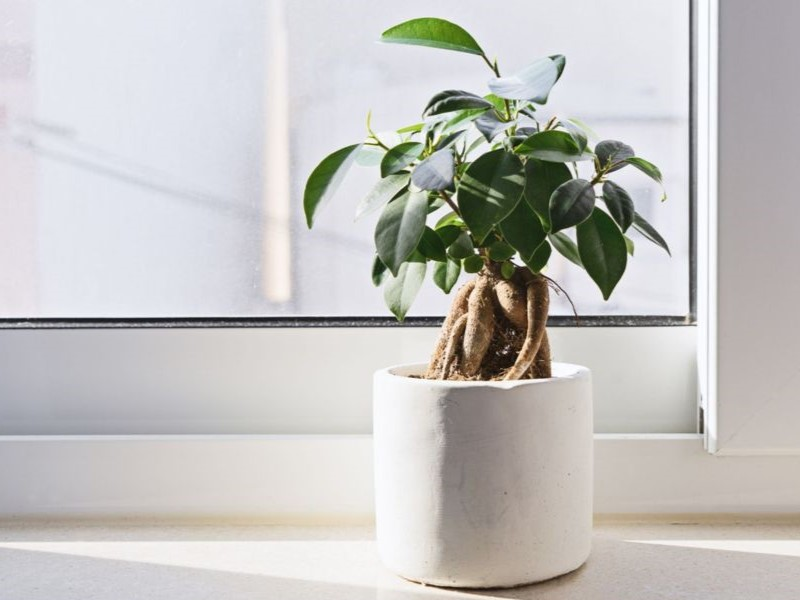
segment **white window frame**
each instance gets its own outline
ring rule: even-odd
[[[751,376],[733,352],[753,328],[719,334],[740,316],[750,316],[752,298],[745,295],[726,264],[730,251],[735,258],[735,219],[722,220],[716,200],[717,182],[734,208],[748,199],[731,188],[737,166],[726,148],[717,149],[717,140],[736,139],[726,129],[736,123],[735,107],[721,97],[722,117],[717,124],[717,48],[731,49],[725,38],[736,35],[736,21],[750,18],[747,0],[725,0],[725,28],[718,30],[718,1],[697,0],[695,18],[701,42],[696,49],[699,62],[697,173],[698,195],[698,265],[699,370],[705,434],[596,434],[596,513],[623,513],[796,512],[800,502],[800,457],[794,446],[770,444],[771,431],[787,414],[775,409],[769,389],[763,403],[747,403],[760,377]],[[368,520],[372,513],[371,438],[364,434],[289,435],[78,435],[0,436],[0,517],[90,517],[234,518],[275,522]],[[148,366],[148,355],[167,334],[190,345],[197,342],[191,330],[0,330],[0,355],[9,360],[33,345],[30,362],[17,380],[44,378],[51,388],[43,387],[57,403],[59,376],[68,373],[61,360],[89,348],[104,353],[111,362],[132,356],[116,356],[114,351],[136,336],[145,341],[127,380],[103,389],[92,388],[99,365],[73,360],[68,368],[79,368],[88,393],[99,399],[135,401],[138,368]],[[393,356],[388,362],[417,361],[435,333],[429,329],[293,330],[294,342],[304,347],[303,336],[338,334],[339,355],[354,361]],[[237,342],[251,345],[252,353],[267,352],[279,330],[219,329],[214,333],[234,346]],[[763,339],[772,338],[766,351],[779,352],[777,340],[799,346],[780,314],[771,318],[761,309],[758,324]],[[621,333],[599,328],[580,335],[594,335],[598,361],[608,360],[608,336]],[[320,396],[353,383],[307,379],[303,383]],[[774,245],[774,231],[791,223],[778,223],[754,250],[766,258]],[[584,344],[557,329],[565,355]],[[725,92],[735,89],[732,71],[723,69],[718,87]],[[773,273],[760,273],[753,285],[781,283]],[[630,336],[658,336],[659,330],[629,328]],[[800,418],[778,430],[791,441]],[[242,366],[256,385],[266,385],[255,376],[255,363]],[[276,384],[281,393],[290,393],[296,377]],[[14,388],[0,382],[2,394],[14,393]],[[364,334],[370,337],[370,348],[364,349]],[[754,22],[745,23],[752,36]]]

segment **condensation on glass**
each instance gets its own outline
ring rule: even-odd
[[[468,28],[507,73],[542,55],[566,54],[567,68],[544,112],[579,118],[593,125],[603,138],[622,139],[663,169],[670,198],[661,205],[658,189],[637,172],[621,171],[616,179],[634,195],[639,211],[664,234],[673,249],[673,259],[647,242],[638,243],[626,277],[607,304],[585,274],[563,260],[554,260],[549,274],[568,290],[581,314],[686,314],[688,309],[689,143],[689,2],[506,0],[496,12],[473,0],[407,0],[403,2],[288,0],[0,0],[0,317],[237,317],[285,315],[386,315],[381,293],[369,284],[374,219],[353,224],[354,208],[378,176],[373,168],[355,168],[310,234],[302,218],[301,201],[304,178],[326,153],[362,139],[366,110],[373,109],[373,126],[378,131],[416,122],[428,98],[441,89],[455,88],[484,93],[489,72],[478,56],[374,43],[386,26],[421,15],[447,17]],[[420,295],[411,315],[443,315],[449,302],[430,281]],[[568,314],[570,309],[563,298],[554,298],[554,314]]]

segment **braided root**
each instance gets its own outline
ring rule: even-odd
[[[547,279],[521,268],[509,279],[504,279],[492,269],[486,268],[472,281],[463,286],[457,293],[444,324],[425,377],[429,379],[468,380],[507,380],[551,377],[551,360],[549,340],[545,329],[549,305],[549,292]]]

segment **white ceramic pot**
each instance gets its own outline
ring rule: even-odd
[[[588,368],[555,362],[551,379],[504,382],[466,382],[432,381],[408,376],[423,373],[426,365],[407,365],[377,371],[374,382],[374,424],[377,544],[383,563],[406,579],[439,586],[476,588],[517,586],[548,579],[576,569],[585,562],[590,552],[592,525],[593,456],[591,379]]]

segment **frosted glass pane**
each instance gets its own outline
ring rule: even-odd
[[[584,272],[557,260],[549,273],[569,291],[581,314],[686,314],[688,306],[688,197],[689,18],[687,2],[505,0],[501,10],[487,12],[487,3],[468,0],[407,0],[401,4],[367,0],[0,0],[0,317],[217,317],[289,315],[387,315],[381,295],[369,282],[375,217],[353,225],[354,208],[378,176],[374,169],[355,168],[311,234],[306,230],[300,206],[306,174],[331,150],[362,140],[366,110],[372,108],[374,128],[386,130],[416,121],[428,98],[440,89],[457,88],[484,93],[488,70],[478,56],[373,43],[385,27],[412,17],[431,14],[459,21],[508,72],[546,54],[564,53],[568,66],[545,111],[587,120],[604,137],[624,140],[662,168],[671,198],[659,204],[658,189],[636,172],[618,174],[645,216],[666,236],[674,258],[637,237],[636,255],[611,301],[606,304]],[[450,301],[429,280],[410,314],[442,315]],[[554,299],[555,314],[570,312],[563,299]]]

